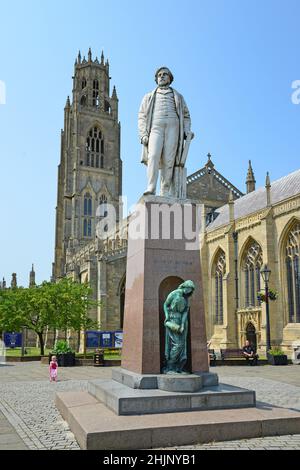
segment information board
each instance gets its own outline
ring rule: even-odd
[[[4,333],[4,342],[6,347],[9,348],[14,348],[21,347],[22,345],[22,333],[17,333],[13,332],[9,333],[5,332],[7,333]]]

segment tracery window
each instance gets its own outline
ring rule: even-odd
[[[80,105],[84,107],[87,105],[87,99],[86,95],[83,95],[80,100]]]
[[[107,215],[107,199],[106,195],[102,194],[99,199],[99,217],[106,217]]]
[[[98,80],[93,80],[93,98],[92,102],[93,106],[98,107],[99,107],[100,102],[99,99],[99,84]]]
[[[86,193],[84,197],[84,210],[83,229],[83,233],[84,237],[91,237],[92,235],[92,197],[90,193]]]
[[[92,195],[91,197],[90,193],[86,193],[84,197],[84,215],[87,216],[92,216]]]
[[[261,288],[261,276],[260,271],[263,263],[262,256],[262,250],[260,246],[257,242],[253,241],[248,247],[244,255],[242,264],[242,268],[244,275],[244,307],[253,307],[261,305],[257,298],[257,294]]]
[[[285,249],[286,253],[285,259],[286,263],[286,271],[288,294],[288,305],[289,323],[300,323],[300,267],[299,263],[300,231],[300,223],[294,224],[294,226],[290,232],[289,232]]]
[[[86,160],[85,162],[86,166],[91,167],[100,168],[104,168],[104,141],[102,133],[100,129],[96,126],[89,131],[86,142]]]
[[[87,85],[87,81],[85,77],[83,77],[81,84],[82,89],[84,89]]]
[[[215,324],[219,324],[219,325],[223,324],[223,282],[224,276],[226,272],[226,263],[225,254],[222,250],[217,258],[214,269],[215,294]]]

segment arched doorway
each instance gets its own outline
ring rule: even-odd
[[[163,305],[167,297],[173,290],[177,289],[179,285],[185,281],[183,279],[176,276],[170,276],[162,281],[159,288],[159,318],[160,340],[160,358],[161,370],[164,364],[165,342],[165,333],[164,322],[165,316],[163,308]],[[187,371],[191,369],[190,339],[190,329],[189,327],[188,338],[188,359],[186,367]]]
[[[246,329],[246,339],[248,340],[255,350],[256,352],[257,348],[257,341],[256,330],[253,324],[252,323],[248,323]]]

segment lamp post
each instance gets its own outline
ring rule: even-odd
[[[271,271],[268,267],[266,263],[261,270],[261,274],[265,284],[265,288],[266,316],[266,352],[268,356],[268,352],[271,348],[270,329],[269,306],[269,290],[268,285],[270,277]]]

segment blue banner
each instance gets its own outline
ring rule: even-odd
[[[22,345],[22,333],[17,333],[14,332],[10,333],[4,333],[4,339],[5,347],[10,348],[14,348],[23,346]]]

